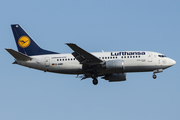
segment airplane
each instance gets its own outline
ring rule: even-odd
[[[100,77],[111,82],[126,81],[126,73],[135,72],[148,72],[153,71],[153,78],[156,79],[156,73],[164,72],[163,70],[172,66],[176,64],[176,61],[160,53],[147,51],[122,51],[98,52],[90,53],[73,43],[66,43],[66,45],[70,47],[74,52],[67,54],[63,54],[56,52],[46,50],[39,47],[37,43],[23,30],[19,24],[12,24],[11,26],[12,30],[18,50],[18,51],[12,50],[14,49],[10,49],[4,48],[15,58],[15,62],[12,63],[27,67],[32,68],[46,72],[50,72],[64,74],[72,74],[77,75],[78,78],[84,79],[88,78],[92,78],[92,83],[97,86],[98,82],[98,77]]]

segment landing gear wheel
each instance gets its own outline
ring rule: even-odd
[[[155,75],[153,75],[153,79],[156,79],[158,77]]]
[[[93,79],[93,81],[92,81],[94,85],[97,85],[98,84],[98,80],[97,79]]]

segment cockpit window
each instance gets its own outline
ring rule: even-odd
[[[167,57],[164,55],[158,55],[158,57]]]

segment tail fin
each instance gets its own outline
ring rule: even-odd
[[[15,24],[13,25],[11,25],[11,26],[14,36],[19,53],[20,52],[29,56],[37,55],[52,54],[58,54],[58,53],[45,50],[39,47],[34,41],[20,26],[21,25]]]

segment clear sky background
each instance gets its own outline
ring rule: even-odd
[[[0,32],[0,53],[1,57],[0,62],[0,120],[120,120],[180,120],[180,74],[179,70],[180,50],[180,0],[153,0],[149,1],[141,0],[92,0],[88,1],[80,0],[53,0],[49,1],[39,0],[32,0],[28,1],[22,0],[0,0],[0,19],[1,23]],[[120,82],[110,83],[99,78],[99,85],[93,86],[91,78],[81,81],[74,75],[67,75],[50,73],[27,68],[12,64],[14,58],[3,48],[11,48],[17,50],[12,32],[10,26],[12,24],[20,24],[26,31],[42,48],[62,53],[70,53],[73,51],[64,43],[73,42],[89,52],[112,51],[140,50],[147,51],[153,51],[162,53],[173,59],[177,62],[175,66],[167,69],[162,73],[158,73],[156,81],[152,77],[152,72],[142,73],[128,73],[126,82]]]

